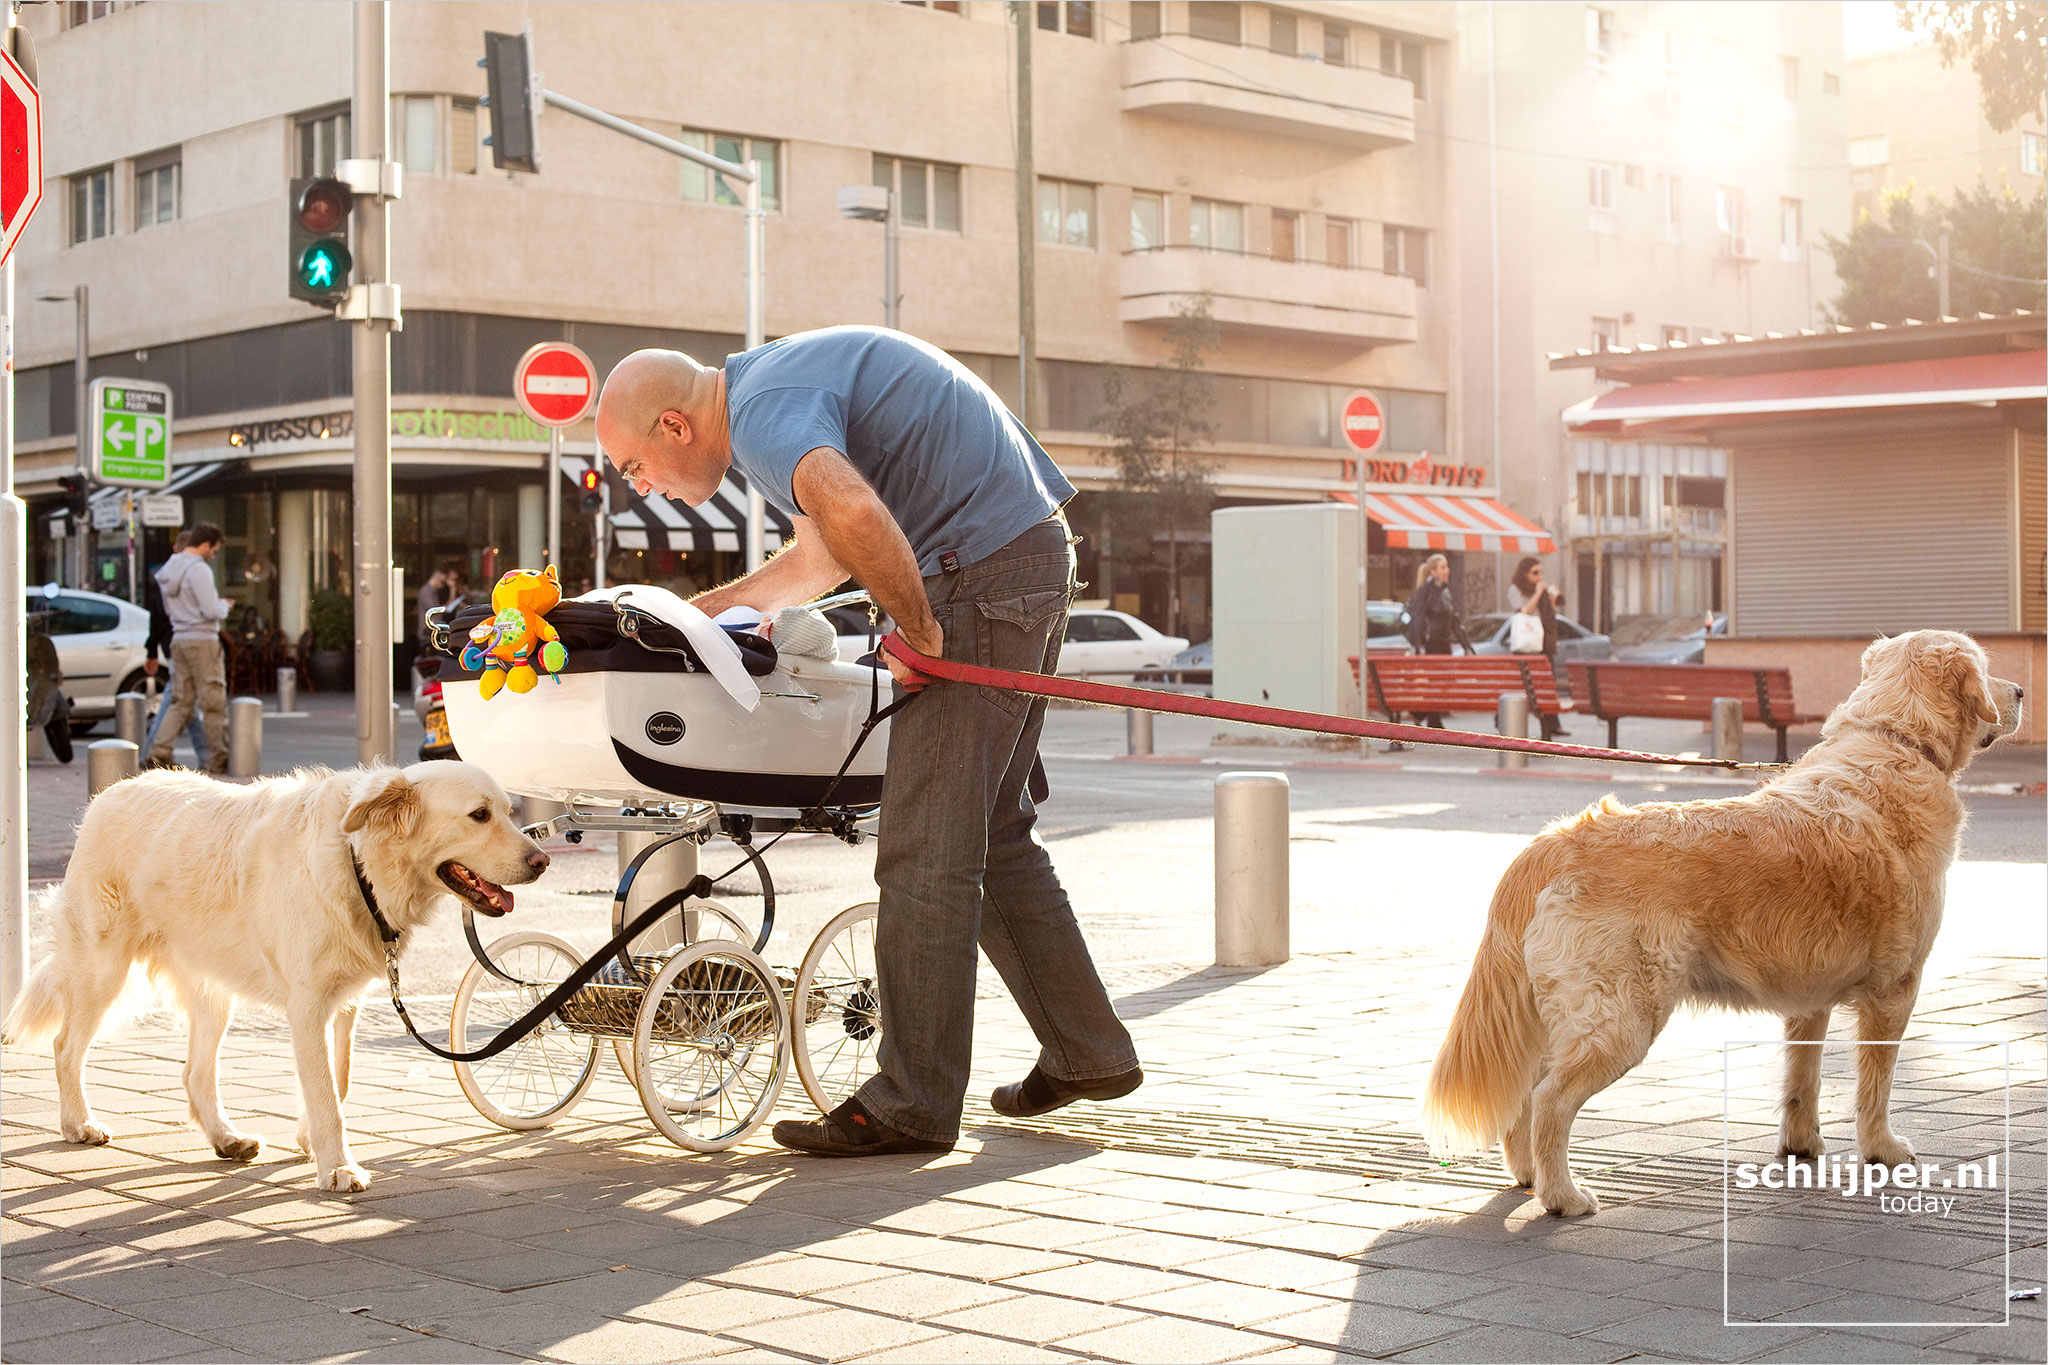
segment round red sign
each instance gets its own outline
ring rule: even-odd
[[[1349,396],[1342,410],[1342,435],[1346,442],[1362,453],[1370,453],[1381,445],[1384,433],[1383,410],[1377,396],[1367,391],[1355,391]]]
[[[532,347],[522,358],[515,371],[515,393],[523,410],[538,424],[563,428],[579,421],[588,412],[596,399],[597,385],[594,365],[579,348],[563,342],[543,342]]]

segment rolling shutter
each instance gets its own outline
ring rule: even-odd
[[[2020,585],[2020,628],[2029,632],[2048,631],[2048,441],[2041,435],[2021,432],[2017,436],[2018,474],[2019,581]]]
[[[2011,630],[2014,550],[2012,435],[2008,432],[1976,432],[1891,441],[1739,447],[1733,450],[1731,532],[1734,542],[1734,630],[1742,636],[1856,635],[1927,628],[1995,632]]]

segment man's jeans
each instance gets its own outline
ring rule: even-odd
[[[1036,810],[1027,789],[1045,713],[1045,700],[966,684],[935,682],[892,720],[879,834],[877,956],[883,1030],[879,1073],[859,1091],[864,1106],[887,1126],[929,1141],[957,1138],[971,1059],[978,943],[997,969],[1041,1044],[1040,1067],[1053,1078],[1083,1080],[1115,1075],[1138,1065],[1132,1040],[1113,1010],[1046,849],[1034,833]],[[944,658],[1014,670],[1054,672],[1074,581],[1074,555],[1063,521],[1048,519],[973,566],[923,580],[944,637]]]
[[[195,711],[202,720],[207,744],[204,760],[205,772],[224,776],[227,770],[226,715],[226,686],[223,649],[218,639],[173,640],[171,647],[172,686],[169,699],[165,702],[147,759],[153,763],[170,763],[177,732],[184,728]]]
[[[167,687],[159,702],[146,737],[141,747],[142,754],[146,759],[154,750],[157,738],[170,711],[170,695]],[[209,752],[200,715],[195,711],[191,715],[186,728],[186,734],[194,750],[196,762],[203,768],[208,758]],[[174,747],[176,738],[175,733],[171,739]]]

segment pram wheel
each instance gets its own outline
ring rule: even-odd
[[[876,902],[851,907],[833,918],[812,942],[800,967],[793,996],[792,1049],[798,1074],[809,1097],[821,1113],[829,1113],[851,1096],[877,1071],[881,1031],[875,950]]]
[[[634,941],[634,951],[647,951],[700,941],[735,941],[742,945],[752,945],[757,932],[723,901],[706,898],[685,906],[657,921],[655,925]],[[630,1038],[614,1037],[612,1045],[620,1072],[631,1080],[636,1075]],[[695,914],[694,936],[688,934],[688,914]],[[690,1102],[671,1101],[679,1107],[694,1107]]]
[[[654,1126],[679,1145],[700,1152],[724,1151],[750,1134],[774,1106],[783,1080],[783,1039],[788,1027],[783,990],[775,975],[746,944],[714,939],[697,942],[676,952],[648,986],[635,1024],[633,1080]]]
[[[552,1015],[532,1033],[492,1059],[471,1063],[453,1064],[459,1086],[481,1115],[507,1129],[520,1131],[544,1128],[568,1113],[588,1091],[596,1075],[599,1045],[597,1037],[572,1031]],[[462,978],[452,1005],[450,1028],[452,1050],[465,1051],[481,1047],[542,1000],[550,986],[513,986],[473,963]],[[556,937],[536,931],[519,931],[497,939],[486,951],[502,970],[523,980],[550,983],[567,978],[584,960],[570,945]]]

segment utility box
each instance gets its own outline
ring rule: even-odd
[[[1360,514],[1354,506],[1324,503],[1219,509],[1212,513],[1213,689],[1215,698],[1354,717],[1360,715],[1357,690],[1349,660],[1359,649]],[[1222,723],[1218,736],[1281,735],[1270,728]]]

